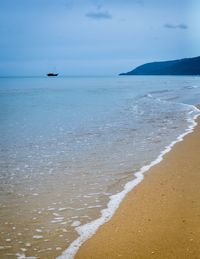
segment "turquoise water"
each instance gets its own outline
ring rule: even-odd
[[[20,256],[22,254],[44,258],[54,252],[60,254],[77,236],[75,227],[89,222],[98,216],[109,200],[109,196],[118,192],[123,188],[124,184],[134,178],[134,173],[142,167],[157,157],[160,152],[183,132],[188,126],[188,119],[197,112],[192,105],[199,103],[200,98],[200,77],[148,77],[136,76],[138,77],[64,78],[0,78],[0,163],[1,167],[0,182],[1,226],[1,244],[0,255],[6,258],[8,254]]]

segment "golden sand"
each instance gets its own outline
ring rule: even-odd
[[[75,257],[76,259],[103,258],[111,259],[118,258],[128,259],[129,258],[162,258],[191,259],[200,258],[200,125],[198,125],[193,133],[186,136],[182,142],[177,143],[169,153],[164,156],[164,160],[146,173],[144,181],[128,194],[111,220],[100,228],[95,235],[82,246]]]

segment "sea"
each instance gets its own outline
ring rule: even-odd
[[[169,152],[175,143],[182,140],[185,135],[193,131],[199,111],[195,106],[200,102],[200,76],[130,76],[98,77],[45,77],[0,77],[0,258],[73,258],[81,244],[93,235],[101,225],[110,219],[127,193],[144,180],[149,168],[162,160],[165,153]]]

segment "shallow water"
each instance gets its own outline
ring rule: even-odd
[[[102,209],[106,207],[110,196],[121,191],[126,183],[134,178],[134,173],[157,157],[161,151],[188,128],[188,119],[194,116],[196,112],[192,105],[198,104],[200,95],[200,77],[141,77],[82,78],[0,78],[0,166],[1,170],[0,179],[1,231],[0,244],[0,258],[13,258],[27,256],[34,256],[40,258],[48,258],[55,254],[59,255],[78,236],[75,227],[89,222],[99,216]]]

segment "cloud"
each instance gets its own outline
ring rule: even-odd
[[[97,11],[95,12],[90,12],[86,13],[86,16],[89,18],[97,20],[106,19],[112,19],[112,15],[108,13],[110,12],[106,11],[102,12],[104,11]]]
[[[135,3],[142,6],[144,5],[144,1],[142,0],[136,0]]]
[[[166,24],[164,24],[164,28],[171,29],[188,29],[188,26],[185,24],[178,24],[176,25],[168,23]]]

